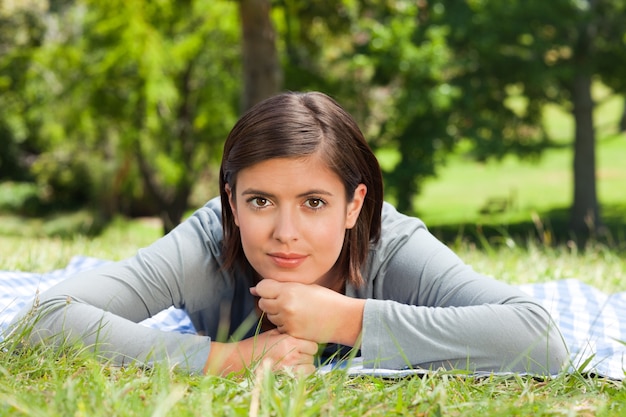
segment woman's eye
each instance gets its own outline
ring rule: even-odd
[[[250,200],[250,203],[256,208],[261,208],[267,206],[269,203],[267,199],[265,198],[259,197],[255,197]]]
[[[314,209],[318,209],[323,207],[325,204],[325,202],[324,201],[320,199],[316,199],[312,198],[313,199],[308,199],[305,204],[308,208]]]

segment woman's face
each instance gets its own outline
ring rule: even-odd
[[[314,155],[306,158],[278,158],[265,161],[242,170],[237,175],[236,197],[232,195],[230,188],[226,187],[235,221],[240,230],[242,245],[246,257],[252,266],[262,277],[284,282],[295,282],[331,286],[334,278],[326,275],[337,260],[342,248],[346,229],[352,228],[356,223],[367,189],[362,183],[358,186],[351,202],[347,201],[344,185],[338,176],[326,166],[320,158]]]

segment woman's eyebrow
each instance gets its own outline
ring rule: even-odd
[[[313,189],[297,195],[297,197],[304,197],[308,196],[317,195],[332,196],[334,195],[330,192],[326,190],[318,189]]]
[[[317,195],[329,196],[330,198],[334,194],[326,190],[320,189],[311,189],[297,195],[298,198]],[[264,197],[274,198],[275,196],[274,194],[264,191],[257,189],[249,188],[242,191],[241,194],[242,196],[251,195],[263,196]]]
[[[276,197],[271,193],[269,193],[261,190],[250,188],[247,189],[242,191],[241,194],[242,196],[249,195],[258,195],[266,197]]]

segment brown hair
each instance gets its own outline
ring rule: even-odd
[[[224,267],[230,269],[236,265],[249,266],[243,252],[239,230],[235,223],[224,185],[229,184],[234,197],[238,172],[257,163],[274,158],[306,157],[319,152],[323,159],[344,183],[347,199],[351,201],[357,186],[362,182],[367,188],[366,198],[355,226],[346,231],[343,248],[335,266],[354,286],[362,284],[361,266],[366,262],[370,243],[378,240],[380,236],[383,195],[382,174],[377,160],[352,116],[335,101],[326,95],[318,92],[302,93],[287,92],[270,98],[256,105],[240,118],[231,131],[225,143],[220,171],[220,189],[224,238]]]

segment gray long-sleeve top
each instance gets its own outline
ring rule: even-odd
[[[558,330],[542,306],[514,287],[481,275],[465,264],[447,247],[430,234],[421,220],[401,214],[388,204],[384,204],[381,240],[372,246],[363,273],[365,284],[358,288],[347,285],[346,296],[366,299],[362,328],[361,354],[366,367],[403,368],[409,366],[454,368],[473,371],[507,371],[551,374],[560,371],[569,355]],[[36,317],[30,337],[32,342],[50,338],[55,342],[79,340],[90,346],[97,346],[98,353],[118,365],[131,360],[146,363],[166,360],[191,372],[202,372],[213,341],[220,335],[242,332],[246,337],[254,333],[256,312],[254,299],[249,292],[251,278],[244,273],[233,273],[221,269],[222,232],[220,199],[213,199],[168,234],[130,258],[81,273],[62,282],[39,296],[35,314],[26,307],[17,318]],[[202,328],[204,335],[159,331],[137,323],[171,306],[187,310],[197,330]]]

